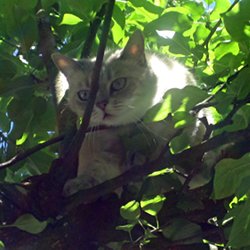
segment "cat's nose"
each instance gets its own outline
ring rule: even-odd
[[[104,111],[108,103],[106,100],[102,100],[104,101],[100,101],[96,103],[96,106],[100,108],[100,109]]]

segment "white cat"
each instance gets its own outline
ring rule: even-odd
[[[149,134],[145,132],[146,141],[151,139],[152,154],[148,156],[151,159],[156,157],[168,141],[175,133],[174,127],[171,123],[166,127],[164,122],[159,123],[141,124],[140,122],[148,110],[153,106],[161,101],[166,91],[172,88],[182,88],[190,84],[195,84],[194,78],[185,67],[173,60],[148,52],[144,52],[144,41],[141,31],[136,31],[130,38],[124,49],[114,51],[110,51],[105,54],[99,82],[99,88],[90,122],[93,132],[88,134],[81,148],[79,155],[78,178],[72,180],[67,183],[65,187],[65,194],[69,195],[82,188],[86,188],[95,185],[120,174],[131,166],[128,155],[131,155],[122,138],[131,136],[138,127],[144,126]],[[84,59],[78,61],[57,53],[52,55],[53,61],[61,73],[59,74],[58,83],[64,87],[64,90],[68,89],[68,103],[70,107],[79,117],[83,116],[88,99],[91,86],[90,85],[95,59]],[[196,136],[199,142],[204,132],[200,122],[196,127],[189,128],[190,132],[190,136]],[[106,130],[95,131],[95,127],[100,125],[105,126]],[[198,135],[198,130],[203,131]]]

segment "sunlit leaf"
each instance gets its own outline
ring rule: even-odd
[[[138,202],[134,200],[129,202],[125,205],[121,206],[120,211],[121,216],[125,219],[130,221],[137,220],[140,216],[140,207],[139,202]]]
[[[142,210],[149,214],[153,216],[156,216],[161,209],[163,205],[165,200],[166,200],[165,196],[158,195],[154,197],[144,197],[140,202],[140,203]]]
[[[78,17],[75,15],[69,13],[65,13],[61,22],[60,25],[75,25],[83,21],[82,20],[82,19]]]

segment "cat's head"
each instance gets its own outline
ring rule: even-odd
[[[148,66],[144,50],[144,41],[141,31],[136,31],[130,38],[125,48],[121,50],[111,51],[105,53],[99,83],[99,88],[96,99],[90,122],[91,126],[105,125],[106,126],[118,126],[132,123],[141,119],[146,112],[152,105],[153,100],[156,90],[156,77]],[[89,96],[91,80],[95,59],[85,59],[78,61],[57,53],[52,55],[52,59],[59,70],[66,78],[69,86],[68,93],[68,101],[71,109],[81,117],[82,117],[86,107]]]

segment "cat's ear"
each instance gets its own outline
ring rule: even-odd
[[[77,62],[72,59],[59,53],[53,53],[51,56],[52,59],[55,65],[58,69],[58,70],[62,72],[66,77],[71,75],[74,71],[74,70],[77,66]]]
[[[146,63],[146,61],[144,49],[144,38],[142,33],[140,30],[136,30],[129,39],[126,45],[121,54],[121,58],[124,59],[130,59],[138,61],[140,64],[145,65]]]

